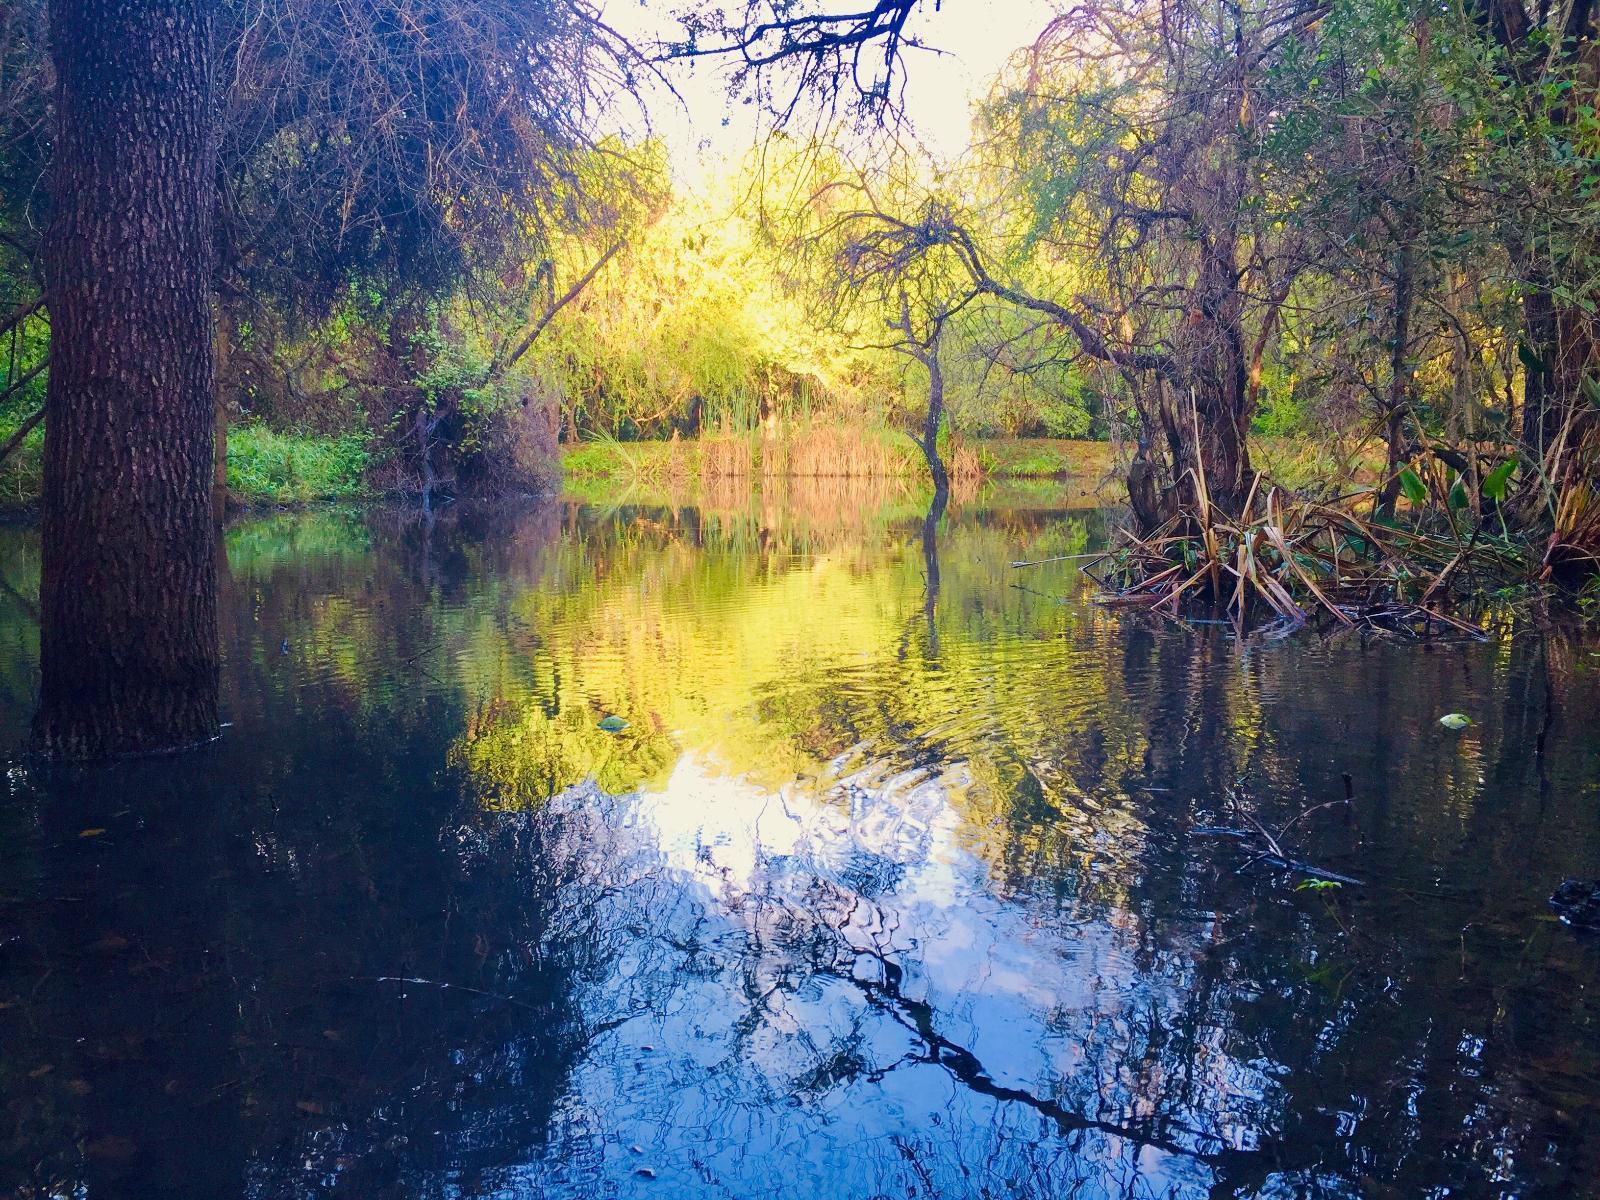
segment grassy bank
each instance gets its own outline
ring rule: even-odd
[[[229,431],[227,481],[231,499],[244,504],[292,504],[360,497],[369,493],[365,477],[370,458],[367,440],[359,435],[332,437],[283,434],[258,425],[237,427]]]
[[[367,441],[359,435],[332,437],[278,433],[260,425],[244,425],[229,430],[227,480],[231,501],[243,505],[284,505],[364,497],[370,493],[365,477],[370,457]],[[0,509],[26,509],[37,501],[41,485],[44,430],[34,429],[0,467]],[[0,445],[15,431],[0,424]]]
[[[756,435],[716,436],[679,441],[590,441],[562,447],[562,475],[568,496],[604,499],[624,485],[666,488],[691,483],[771,478],[876,480],[918,488],[927,478],[920,450],[906,435],[886,430],[819,426],[773,442]],[[367,439],[354,434],[335,437],[279,433],[261,425],[240,425],[229,430],[227,479],[231,502],[245,506],[292,505],[373,496],[367,477],[372,455]],[[998,484],[1057,503],[1061,498],[1060,481],[1071,481],[1073,496],[1091,495],[1113,472],[1112,446],[1105,442],[1058,439],[995,439],[960,443],[946,458],[959,485]],[[42,479],[43,427],[34,429],[0,467],[0,510],[26,509],[37,500]],[[1251,445],[1259,464],[1281,482],[1295,487],[1327,466],[1327,451],[1282,439],[1256,439]],[[0,444],[16,429],[0,420]]]

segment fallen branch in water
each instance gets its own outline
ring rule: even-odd
[[[355,982],[381,983],[425,986],[464,993],[483,998],[495,1000],[533,1012],[542,1012],[546,1010],[501,993],[493,992],[464,985],[419,977],[380,976],[374,977],[350,976],[348,981]]]
[[[1242,778],[1228,790],[1229,803],[1234,812],[1248,824],[1249,829],[1214,826],[1197,826],[1193,832],[1206,835],[1225,836],[1256,842],[1258,851],[1236,869],[1241,872],[1258,862],[1268,862],[1313,878],[1335,883],[1362,886],[1362,880],[1324,868],[1295,857],[1282,845],[1282,839],[1293,826],[1315,812],[1330,808],[1350,805],[1353,801],[1349,794],[1338,800],[1325,802],[1306,808],[1282,826],[1275,834],[1243,806]]]
[[[1104,557],[1105,551],[1098,551],[1075,554],[1053,556],[1037,560],[1011,561],[1008,565],[1013,568],[1021,568],[1058,562],[1091,559],[1096,559]]]

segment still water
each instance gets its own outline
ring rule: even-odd
[[[431,526],[394,511],[286,515],[234,525],[222,544],[225,736],[205,753],[107,768],[54,770],[12,754],[0,803],[0,1197],[234,1197],[1359,1197],[1596,1195],[1600,1176],[1600,943],[1553,921],[1544,900],[1564,875],[1600,875],[1600,645],[1510,618],[1488,644],[1394,645],[1351,637],[1240,641],[1216,626],[1175,627],[1097,607],[1073,560],[1013,570],[1008,561],[1082,553],[1106,536],[1100,513],[969,506],[948,516],[930,548],[913,509],[849,497],[677,508],[575,503],[448,513]],[[19,744],[34,691],[36,537],[0,529],[0,738]],[[1259,822],[1294,858],[1362,881],[1330,888],[1257,858]],[[1438,724],[1452,710],[1474,719],[1459,733]]]

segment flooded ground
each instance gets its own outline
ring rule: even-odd
[[[238,524],[226,534],[223,598],[225,737],[203,754],[93,769],[54,770],[12,755],[0,811],[0,1196],[35,1197],[1270,1197],[1569,1196],[1593,1194],[1600,1171],[1600,943],[1553,921],[1544,900],[1565,875],[1600,875],[1600,644],[1508,623],[1489,644],[1403,646],[1343,638],[1239,641],[1214,625],[1180,629],[1095,607],[1073,560],[1014,570],[1008,561],[1083,553],[1106,534],[1099,513],[968,507],[949,516],[930,556],[914,512],[838,498],[719,510],[558,505],[448,513],[431,527],[397,512],[292,514]],[[18,745],[33,701],[37,543],[31,531],[0,529],[0,738]],[[1325,887],[1258,857],[1264,827],[1291,858],[1361,882]]]

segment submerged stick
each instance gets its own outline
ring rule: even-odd
[[[1010,561],[1009,566],[1013,568],[1018,568],[1057,562],[1087,559],[1096,559],[1106,557],[1107,551],[1055,556],[1036,560]]]

